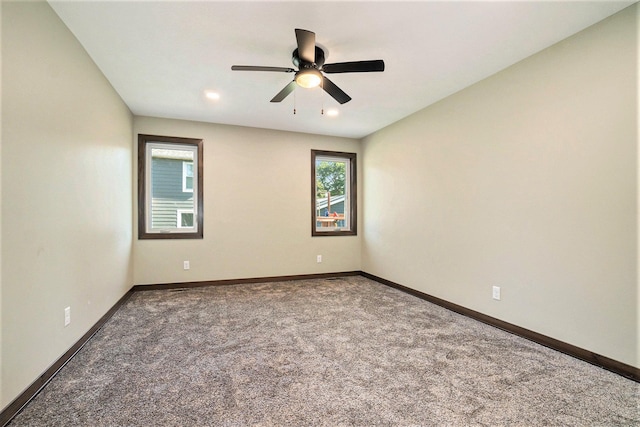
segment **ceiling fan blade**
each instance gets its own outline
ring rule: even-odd
[[[294,72],[295,70],[291,68],[283,67],[256,66],[233,65],[230,69],[237,71],[262,71],[285,72]]]
[[[296,38],[298,47],[298,52],[299,58],[306,62],[315,63],[315,33],[307,30],[301,29],[295,29]]]
[[[295,80],[291,82],[280,91],[270,102],[280,102],[285,98],[295,89],[296,85],[296,84]]]
[[[326,73],[341,73],[364,72],[379,72],[384,71],[385,65],[383,60],[372,60],[368,61],[360,61],[326,64],[322,67],[322,71]]]
[[[341,104],[343,104],[350,101],[352,98],[343,91],[336,85],[327,78],[323,76],[323,81],[322,85],[323,89],[337,101]]]

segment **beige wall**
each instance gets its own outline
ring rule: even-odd
[[[0,407],[4,407],[40,375],[90,328],[133,284],[131,257],[132,227],[132,118],[130,112],[80,45],[45,2],[2,2],[2,170],[1,268],[2,397]],[[71,325],[63,327],[64,309],[71,306]]]
[[[361,236],[311,237],[311,202],[310,149],[320,149],[360,153],[359,141],[351,139],[165,119],[136,117],[134,121],[134,133],[199,138],[204,139],[204,240],[134,240],[135,272],[135,284],[146,284],[262,277],[360,270]],[[189,260],[191,269],[187,271],[183,270],[183,260]],[[315,257],[319,254],[323,255],[323,262],[318,264]]]
[[[364,187],[363,270],[441,298],[635,366],[640,366],[637,353],[638,327],[637,235],[638,207],[636,8],[635,6],[367,138],[363,141]],[[491,299],[492,284],[502,286],[502,301]]]

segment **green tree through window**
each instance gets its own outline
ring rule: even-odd
[[[316,163],[316,189],[317,193],[315,197],[320,198],[326,197],[327,191],[333,196],[345,194],[346,166],[345,162],[334,162],[322,160],[318,160]]]

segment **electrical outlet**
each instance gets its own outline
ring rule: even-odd
[[[498,286],[493,286],[492,292],[492,296],[494,300],[500,300],[501,298],[501,288]]]
[[[317,255],[317,263],[322,263],[322,255]]]
[[[184,261],[183,265],[183,269],[185,270],[189,270],[190,268],[190,262],[188,261]]]
[[[65,327],[69,325],[71,321],[71,316],[70,307],[66,307],[64,310],[64,325]]]

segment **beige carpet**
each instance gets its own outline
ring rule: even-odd
[[[10,425],[16,426],[291,426],[419,426],[466,425],[515,426],[564,425],[587,426],[640,425],[640,384],[358,276],[332,280],[319,280],[198,288],[187,290],[137,292]]]

